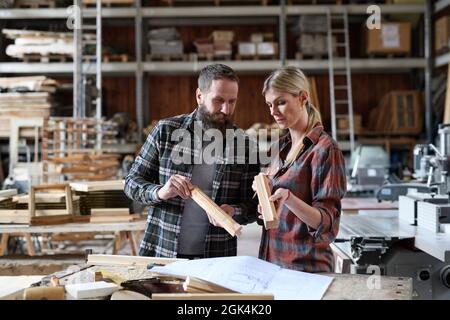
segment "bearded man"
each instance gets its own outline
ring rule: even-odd
[[[252,198],[253,194],[251,186],[254,178],[261,170],[256,157],[250,156],[255,153],[243,131],[235,126],[232,121],[238,95],[238,78],[231,68],[222,64],[212,64],[202,69],[198,78],[198,87],[196,91],[197,108],[191,113],[160,120],[149,135],[125,180],[125,193],[132,199],[149,206],[149,210],[146,229],[139,251],[139,256],[174,257],[191,259],[237,255],[237,239],[220,226],[191,199],[191,191],[195,185],[204,192],[239,224],[246,224],[256,221],[257,203]],[[204,154],[210,144],[218,142],[219,148],[214,148],[214,152]],[[192,138],[180,143],[179,136]],[[178,156],[180,152],[184,155],[181,162]],[[214,161],[206,161],[206,156]]]

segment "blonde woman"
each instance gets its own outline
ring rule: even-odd
[[[339,229],[341,202],[346,190],[345,162],[342,153],[337,144],[324,130],[319,111],[310,103],[310,92],[308,80],[300,69],[293,67],[284,67],[273,72],[265,81],[262,91],[271,114],[280,127],[287,130],[287,134],[280,138],[280,152],[274,159],[267,172],[271,179],[272,191],[271,200],[275,202],[280,223],[277,229],[263,230],[259,254],[260,258],[287,268],[309,272],[333,272],[333,255],[329,245],[335,238]]]

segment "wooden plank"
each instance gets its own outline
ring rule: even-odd
[[[274,296],[271,294],[252,294],[230,293],[156,293],[152,295],[152,300],[274,300]]]
[[[236,293],[236,291],[229,289],[213,283],[197,278],[189,276],[188,276],[183,284],[183,289],[187,292],[192,292],[217,293]]]
[[[73,190],[83,192],[103,191],[118,190],[123,190],[124,188],[124,180],[108,180],[104,181],[94,181],[80,182],[76,182],[70,183],[70,187],[71,186]]]
[[[235,221],[223,210],[202,191],[199,188],[195,187],[191,192],[193,200],[204,210],[216,220],[218,224],[226,230],[230,235],[235,236],[239,235],[241,231],[242,226]]]
[[[277,228],[279,222],[277,219],[277,214],[274,202],[269,200],[271,193],[269,182],[269,178],[265,175],[255,175],[256,188],[260,206],[261,206],[262,213],[265,229],[270,229]]]
[[[91,215],[92,217],[97,216],[95,217],[106,216],[110,217],[113,216],[117,216],[130,215],[130,211],[129,208],[92,208],[91,211]]]
[[[0,217],[5,216],[29,217],[30,217],[30,214],[28,209],[3,209],[1,210],[0,211]],[[68,210],[62,209],[46,209],[42,210],[35,210],[35,216],[40,217],[60,215],[66,214]]]
[[[134,216],[129,214],[125,216],[91,216],[90,219],[90,223],[105,223],[126,222],[130,222],[134,220],[133,217]]]
[[[91,265],[102,266],[143,266],[145,267],[150,264],[161,265],[166,265],[178,261],[187,259],[170,258],[154,257],[133,256],[119,255],[110,255],[92,254],[88,256],[87,264]]]
[[[9,239],[9,234],[7,233],[3,233],[2,236],[0,246],[0,256],[3,256],[7,250],[8,241]]]
[[[26,240],[26,244],[28,253],[30,256],[34,256],[35,254],[34,246],[33,241],[31,237],[30,233],[25,233],[24,235]]]
[[[109,283],[104,281],[100,281],[96,282],[90,282],[86,283],[70,284],[65,286],[66,292],[76,299],[82,299],[102,297],[110,295],[119,290],[119,286],[113,283]]]
[[[7,190],[0,190],[0,197],[8,197],[13,196],[18,194],[17,189],[9,189]]]

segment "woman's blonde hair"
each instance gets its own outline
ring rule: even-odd
[[[264,83],[262,93],[264,96],[271,87],[277,91],[290,93],[295,96],[299,96],[302,91],[306,91],[310,98],[310,85],[308,80],[304,73],[299,68],[292,66],[285,66],[274,71],[267,77]],[[308,122],[306,132],[307,135],[317,123],[322,123],[321,116],[319,110],[308,100],[306,106],[308,117]],[[288,164],[296,159],[301,149],[301,144],[298,151],[292,153],[294,156],[287,160]]]

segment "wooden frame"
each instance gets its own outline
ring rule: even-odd
[[[261,208],[265,229],[270,229],[277,228],[279,222],[277,218],[277,213],[274,202],[270,201],[271,192],[269,184],[269,178],[265,175],[255,175],[256,190]]]
[[[230,235],[235,236],[240,235],[241,230],[242,226],[235,221],[223,210],[211,199],[202,191],[199,188],[195,187],[191,192],[193,200],[204,210],[219,223],[219,225],[225,229]]]

